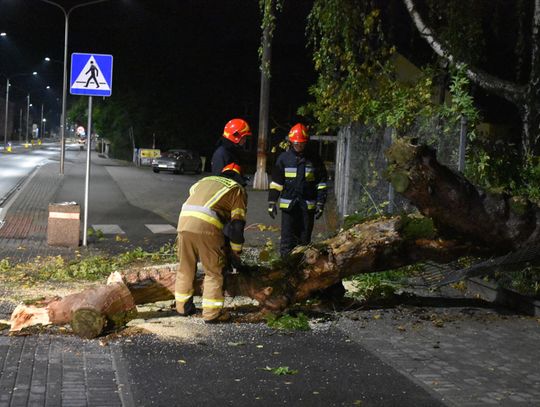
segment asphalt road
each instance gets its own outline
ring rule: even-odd
[[[47,162],[52,157],[59,154],[59,150],[54,147],[45,147],[40,149],[25,151],[21,148],[16,154],[0,154],[0,207],[19,184],[37,167]]]
[[[431,394],[398,372],[351,339],[332,323],[320,324],[311,332],[278,333],[261,324],[226,324],[218,326],[205,327],[202,321],[191,318],[176,329],[187,330],[186,338],[173,340],[152,335],[140,335],[120,342],[123,367],[132,394],[134,406],[190,406],[213,405],[242,406],[366,406],[435,407],[444,405],[437,396]],[[276,375],[270,369],[287,368],[291,374]]]

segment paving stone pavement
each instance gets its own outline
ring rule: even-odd
[[[540,406],[540,372],[538,368],[540,360],[540,320],[489,308],[459,308],[417,308],[378,310],[345,313],[345,318],[340,320],[339,326],[351,335],[352,339],[366,347],[392,366],[424,387],[441,395],[449,405],[468,407],[497,405],[504,406]]]
[[[19,407],[30,406],[49,407],[122,406],[121,387],[117,378],[117,369],[113,354],[115,348],[100,346],[100,341],[86,341],[69,336],[49,335],[44,334],[24,337],[12,337],[0,336],[0,407]]]
[[[43,203],[54,202],[54,195],[62,183],[62,177],[58,174],[57,163],[49,163],[37,169],[28,179],[29,187],[24,187],[16,197],[14,202],[7,212],[3,225],[0,229],[0,244],[2,248],[2,257],[16,258],[22,261],[27,261],[38,255],[49,253],[53,255],[60,254],[68,254],[71,250],[64,248],[50,248],[46,242],[46,233],[48,217],[48,206]]]
[[[48,207],[49,203],[58,201],[58,197],[65,187],[66,179],[58,173],[58,163],[50,162],[36,169],[23,184],[19,193],[12,197],[12,201],[6,212],[0,228],[0,258],[7,258],[16,263],[30,262],[38,256],[44,257],[60,255],[66,259],[75,258],[79,252],[83,255],[112,254],[125,252],[139,246],[141,242],[115,241],[113,245],[108,241],[94,241],[87,247],[79,247],[76,251],[72,248],[48,246],[47,241]],[[175,235],[164,235],[156,234],[146,248],[150,250],[158,248],[173,239]],[[107,160],[97,157],[92,160],[114,165],[113,160]],[[66,161],[66,171],[74,172],[71,168],[78,164]],[[68,186],[73,189],[73,184]]]

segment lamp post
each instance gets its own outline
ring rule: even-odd
[[[30,102],[30,95],[33,93],[41,91],[45,91],[50,89],[50,86],[46,86],[45,88],[39,88],[28,91],[27,96],[27,101],[26,132],[26,139],[25,143],[28,144],[29,119],[29,108],[33,106]],[[42,101],[41,107],[40,128],[40,132],[41,130],[41,124],[43,117],[43,112],[44,106]]]
[[[40,123],[40,127],[39,131],[38,138],[42,139],[43,137],[43,132],[42,134],[43,129],[44,117],[43,119],[44,107],[43,101],[41,104],[41,110]]]
[[[8,120],[9,106],[9,90],[11,85],[10,83],[10,79],[17,77],[24,76],[37,75],[37,72],[33,71],[35,72],[29,73],[23,73],[11,75],[10,77],[6,77],[6,83],[5,112],[4,135],[4,151],[6,151],[7,147]]]
[[[62,105],[61,121],[60,126],[60,138],[61,136],[60,145],[60,174],[64,174],[65,144],[65,126],[67,87],[67,61],[68,39],[69,17],[72,11],[78,8],[104,2],[109,0],[96,0],[90,1],[76,5],[67,10],[62,5],[50,0],[41,0],[41,1],[59,8],[63,12],[65,19],[64,46],[63,75]]]
[[[19,144],[22,140],[22,128],[23,114],[23,110],[21,106],[19,114],[19,132],[18,130],[19,136]]]
[[[28,138],[29,122],[29,118],[30,100],[30,94],[28,93],[26,98],[27,100],[27,107],[26,120],[25,139],[25,145],[28,145]]]

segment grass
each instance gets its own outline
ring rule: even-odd
[[[37,282],[54,281],[64,282],[77,281],[95,281],[105,278],[112,272],[121,270],[133,264],[154,264],[172,262],[176,261],[176,250],[174,244],[167,244],[155,252],[146,252],[140,247],[113,257],[103,256],[92,256],[84,257],[77,251],[77,259],[69,261],[60,256],[49,256],[45,257],[37,256],[33,261],[24,263],[13,263],[6,259],[0,260],[0,282],[9,283],[20,283],[30,285]]]
[[[540,267],[530,266],[516,272],[500,273],[502,272],[495,273],[494,278],[497,284],[501,287],[514,290],[521,294],[538,298],[540,298]]]

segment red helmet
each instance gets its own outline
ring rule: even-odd
[[[237,145],[243,138],[252,134],[249,126],[247,122],[242,119],[237,118],[229,121],[225,126],[223,134],[223,137],[231,141]]]
[[[245,187],[247,183],[247,179],[243,176],[241,167],[238,164],[234,163],[230,163],[223,168],[221,172],[223,176],[233,180],[239,184]]]
[[[232,171],[239,175],[242,175],[242,171],[240,166],[238,164],[234,163],[230,163],[223,168],[221,172],[224,173],[228,171]]]
[[[300,123],[298,123],[292,127],[289,132],[288,137],[290,142],[295,143],[304,143],[308,141],[309,141],[309,137],[306,126]]]

